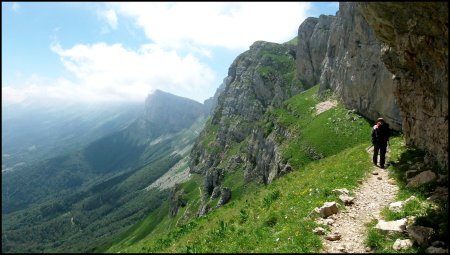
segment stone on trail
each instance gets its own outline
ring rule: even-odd
[[[336,202],[325,202],[323,206],[319,208],[320,217],[325,218],[331,215],[338,213],[339,210],[338,209]]]
[[[325,234],[325,229],[321,227],[318,227],[314,229],[313,232],[315,234],[321,235]]]
[[[334,193],[340,195],[348,195],[349,193],[349,191],[345,188],[341,188],[343,189],[335,189],[331,191]]]
[[[404,201],[397,201],[390,204],[389,205],[389,210],[395,212],[400,212],[405,204],[406,204],[410,201],[416,199],[416,197],[415,196],[411,196],[411,197],[407,199]]]
[[[389,210],[393,212],[400,212],[403,206],[404,201],[396,201],[398,202],[394,202],[389,205]]]
[[[341,239],[341,235],[340,234],[335,232],[335,233],[330,234],[325,237],[325,239],[329,240],[330,241],[334,241],[339,240]]]
[[[393,221],[388,221],[380,220],[375,227],[377,229],[379,229],[383,231],[402,232],[406,230],[406,226],[407,220],[408,219],[404,218],[399,220]]]
[[[405,240],[399,239],[397,239],[393,245],[393,247],[392,248],[397,251],[401,250],[405,250],[411,248],[413,246],[413,242],[409,239],[403,239]]]
[[[353,202],[355,198],[353,197],[351,197],[347,195],[340,195],[339,198],[345,205],[349,205],[353,204]]]

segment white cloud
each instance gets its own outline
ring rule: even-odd
[[[23,84],[17,84],[2,86],[2,102],[11,103],[19,103],[31,98],[35,99],[39,99],[46,98],[48,94],[46,88],[41,86],[43,84],[48,84],[49,81],[38,75],[34,74],[29,77],[26,80]]]
[[[110,6],[116,9],[118,14],[130,17],[136,20],[137,24],[142,27],[147,37],[157,44],[172,48],[179,48],[188,43],[200,46],[217,46],[232,49],[247,49],[254,41],[263,40],[282,43],[291,39],[297,34],[298,25],[306,18],[306,12],[310,7],[310,3],[300,2],[252,2],[236,3],[206,2],[185,2],[169,3],[134,2],[130,3],[115,3]]]
[[[19,103],[24,101],[27,97],[27,93],[22,89],[19,90],[19,89],[9,86],[5,86],[4,88],[2,85],[2,102],[13,103]]]
[[[51,81],[41,81],[31,80],[25,84],[2,87],[2,99],[19,102],[31,98],[57,98],[68,100],[99,101],[124,100],[143,100],[154,88],[200,101],[212,96],[223,77],[216,77],[216,73],[197,57],[206,57],[214,61],[214,46],[236,51],[245,51],[254,41],[263,40],[282,43],[291,39],[297,34],[298,27],[305,17],[310,4],[303,2],[246,2],[242,3],[220,2],[178,2],[174,3],[154,2],[126,2],[122,3],[109,3],[103,6],[103,10],[95,11],[100,18],[106,21],[111,29],[118,29],[118,19],[131,19],[145,34],[152,43],[143,45],[137,50],[131,50],[118,43],[114,44],[98,43],[89,45],[80,43],[64,50],[57,42],[57,38],[53,37],[51,48],[60,58],[67,71],[75,77],[72,79],[60,77]],[[179,52],[191,52],[186,55]]]
[[[117,27],[118,19],[115,11],[111,9],[107,10],[103,10],[98,12],[98,15],[103,19],[105,19],[109,26],[113,29],[117,29]]]
[[[71,101],[106,101],[129,100],[143,101],[148,94],[157,89],[178,95],[194,99],[200,102],[211,96],[214,92],[210,87],[211,83],[216,79],[214,71],[203,64],[191,54],[180,56],[175,51],[165,50],[154,44],[143,45],[138,51],[128,50],[120,44],[109,45],[104,43],[98,43],[91,45],[84,45],[80,44],[68,49],[63,49],[59,44],[55,43],[50,47],[60,58],[66,69],[76,78],[72,81],[65,78],[61,78],[51,81],[36,77],[31,78],[22,86],[8,86],[2,87],[2,100],[9,102],[21,102],[27,99],[42,99],[47,98]]]
[[[120,44],[109,45],[104,43],[99,43],[91,45],[76,45],[69,49],[63,49],[58,43],[51,46],[52,50],[59,55],[66,69],[75,76],[75,80],[59,79],[51,85],[38,84],[48,97],[57,97],[89,101],[110,100],[137,100],[142,101],[153,89],[160,89],[174,94],[187,96],[202,101],[212,93],[207,88],[215,78],[214,72],[191,55],[181,56],[174,51],[165,50],[154,44],[143,45],[138,51],[127,50]],[[24,93],[28,96],[36,95],[35,86]],[[16,98],[20,98],[15,91],[10,88],[5,92]]]

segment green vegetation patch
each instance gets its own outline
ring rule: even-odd
[[[330,190],[340,188],[353,189],[358,181],[370,168],[371,164],[366,151],[367,143],[365,143],[342,151],[336,155],[317,161],[311,162],[300,171],[296,171],[276,180],[272,184],[245,194],[242,198],[225,205],[221,209],[215,210],[204,217],[192,219],[186,227],[178,227],[166,234],[150,235],[148,239],[122,251],[133,252],[168,252],[172,253],[185,252],[281,252],[318,252],[321,247],[321,238],[311,232],[316,225],[307,215],[316,207],[321,206],[324,202],[334,200],[335,196]]]
[[[223,252],[227,253],[248,252],[288,252],[303,253],[318,252],[322,246],[322,239],[311,231],[318,225],[309,217],[311,211],[329,201],[336,201],[337,197],[331,190],[339,188],[355,189],[358,181],[371,169],[372,163],[366,149],[370,144],[370,125],[367,120],[339,105],[318,115],[315,114],[315,105],[321,101],[317,95],[318,85],[285,101],[282,108],[271,108],[256,125],[265,129],[265,135],[278,134],[280,128],[287,130],[292,137],[279,139],[283,157],[292,166],[294,171],[273,181],[269,186],[257,186],[253,183],[245,183],[243,164],[238,170],[227,172],[221,185],[231,188],[232,198],[230,202],[200,218],[194,215],[198,211],[202,194],[200,178],[197,182],[190,181],[184,184],[188,200],[187,206],[181,209],[174,219],[164,218],[149,236],[128,247],[117,246],[108,250],[112,252],[163,252],[174,253],[197,252]],[[232,145],[225,154],[227,160],[245,150],[246,141]],[[190,215],[187,220],[181,220],[184,215]],[[226,167],[229,163],[224,163],[221,167]]]
[[[341,104],[317,115],[315,113],[315,107],[320,101],[318,95],[318,84],[310,89],[300,94],[293,97],[285,102],[285,108],[273,110],[271,114],[275,116],[275,122],[282,127],[286,129],[291,133],[293,137],[284,143],[283,156],[284,160],[288,162],[295,168],[300,168],[309,162],[333,155],[345,149],[361,143],[369,141],[371,125],[368,121],[357,114],[346,109]]]
[[[209,120],[206,125],[205,130],[204,134],[207,134],[201,138],[203,147],[208,148],[206,147],[210,146],[216,137],[217,133],[219,129],[219,125],[217,125],[211,124],[211,121]]]

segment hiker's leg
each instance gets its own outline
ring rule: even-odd
[[[383,169],[385,165],[385,157],[387,146],[387,144],[384,144],[380,146],[380,165]]]
[[[374,143],[373,158],[373,163],[376,165],[378,161],[377,159],[378,157],[379,144],[378,143]]]

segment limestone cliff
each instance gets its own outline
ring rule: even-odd
[[[192,172],[202,173],[206,176],[217,176],[224,171],[233,171],[237,167],[244,168],[246,178],[258,180],[265,183],[270,182],[277,174],[268,172],[278,172],[278,166],[276,162],[277,148],[273,141],[269,138],[263,137],[263,131],[256,124],[261,121],[263,114],[271,107],[280,107],[282,102],[303,90],[302,84],[296,77],[296,69],[295,56],[292,52],[292,46],[287,44],[280,44],[258,41],[253,44],[249,50],[238,56],[229,68],[228,77],[224,79],[225,88],[218,98],[218,103],[213,112],[211,119],[201,134],[191,153],[190,168]],[[210,196],[213,189],[220,184],[219,180],[212,185],[205,185],[205,190]],[[227,152],[235,149],[235,157],[230,158]]]
[[[320,15],[319,18],[311,17],[307,18],[299,27],[298,32],[298,41],[296,58],[297,60],[297,72],[299,80],[308,88],[318,84],[321,74],[321,65],[326,54],[328,41],[330,33],[330,26],[335,17],[330,15]]]
[[[243,171],[246,179],[268,183],[291,167],[281,160],[280,146],[274,136],[289,137],[289,132],[273,123],[266,113],[272,109],[281,108],[283,101],[295,95],[320,81],[321,92],[331,89],[339,96],[348,109],[354,109],[368,118],[373,120],[381,116],[397,131],[403,128],[408,142],[429,150],[435,153],[440,162],[446,161],[448,118],[447,97],[448,93],[446,88],[448,68],[446,42],[439,37],[414,37],[410,40],[390,38],[411,31],[407,29],[396,31],[391,23],[389,32],[380,36],[393,45],[386,54],[382,54],[383,45],[359,8],[363,9],[378,8],[377,6],[352,3],[340,3],[339,11],[336,16],[321,16],[317,18],[308,18],[300,26],[298,32],[298,45],[272,43],[260,41],[254,43],[249,50],[238,56],[232,64],[220,90],[215,97],[211,117],[192,150],[189,165],[190,171],[205,175],[203,205],[198,215],[208,212],[212,199],[222,187],[222,181],[227,174],[237,171]],[[372,23],[380,22],[381,29],[388,23],[374,15]],[[424,42],[436,46],[433,50],[426,50]],[[431,26],[431,33],[447,33]],[[407,26],[419,27],[417,19]],[[407,43],[398,50],[396,43]],[[402,49],[405,56],[394,52]],[[447,28],[447,23],[438,25]],[[420,55],[412,50],[421,50]],[[421,73],[426,78],[417,78]],[[431,127],[434,123],[438,124],[436,128]],[[414,92],[413,86],[420,88]],[[393,22],[390,16],[385,18]],[[425,82],[431,83],[427,88]]]
[[[448,2],[416,2],[409,4],[392,2],[384,3],[367,2],[357,4],[363,15],[378,37],[384,44],[382,58],[385,65],[395,75],[394,84],[394,94],[402,112],[403,130],[407,143],[429,151],[431,156],[435,158],[443,167],[448,168]]]
[[[355,109],[363,115],[373,120],[379,117],[383,117],[390,125],[392,129],[400,130],[401,126],[401,120],[399,108],[393,94],[394,89],[393,84],[392,75],[381,61],[380,57],[381,43],[376,37],[373,31],[362,16],[354,3],[344,3],[339,4],[339,10],[330,27],[328,43],[324,60],[323,59],[320,81],[320,85],[321,91],[328,89],[335,91],[340,97],[348,109]]]

